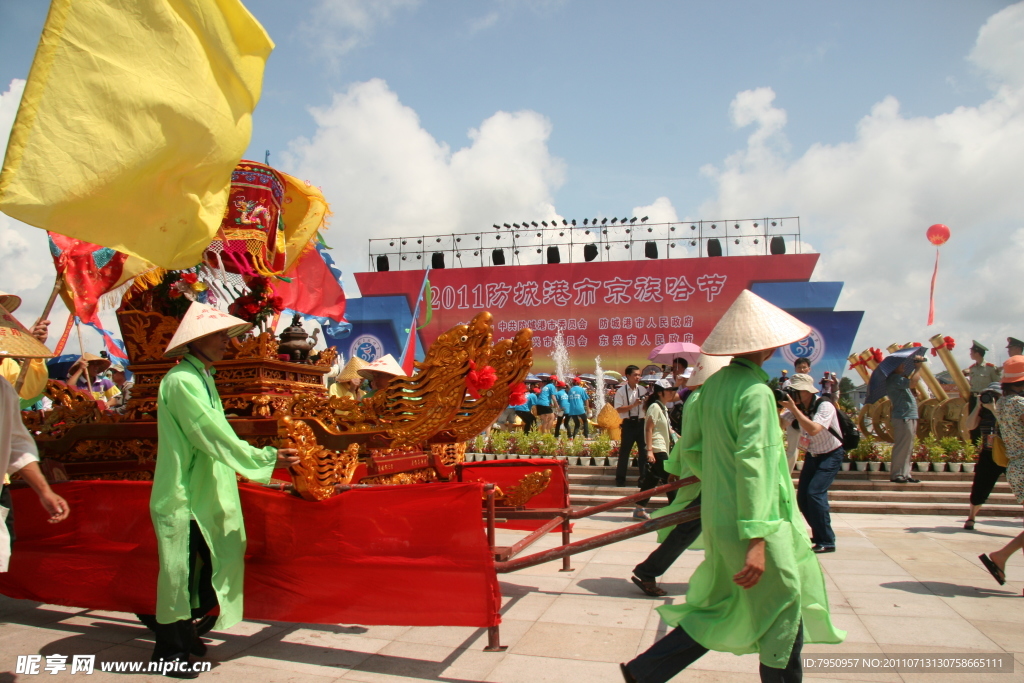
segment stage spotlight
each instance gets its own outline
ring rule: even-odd
[[[605,249],[608,250],[610,250],[610,245],[605,245]]]
[[[623,219],[620,219],[620,224],[624,224],[626,223],[628,219],[624,217]]]
[[[753,225],[754,228],[757,228],[759,224],[756,222],[754,222]]]
[[[644,216],[641,220],[642,223],[647,221],[649,217],[648,216]]]
[[[563,226],[569,225],[568,224],[568,222],[564,219],[562,219],[562,222]]]
[[[608,233],[607,229],[602,229],[602,234],[607,235]]]
[[[712,224],[711,228],[714,229],[716,229],[716,224]]]
[[[479,235],[477,235],[476,237],[475,235],[475,240],[479,241],[481,239]]]
[[[401,244],[404,245],[408,244],[406,240],[402,240]]]
[[[541,222],[544,227],[548,227],[548,223],[545,221],[543,221]]]
[[[722,254],[722,249],[720,241],[716,238],[712,238],[707,240],[707,256],[712,257],[720,257]]]
[[[492,261],[493,265],[498,266],[505,265],[505,259],[504,254],[502,249],[494,249],[492,252]]]
[[[537,222],[533,221],[531,223],[533,227],[538,227],[538,226]]]
[[[456,240],[457,243],[460,243],[461,241],[461,237],[457,237]]]
[[[695,246],[697,245],[697,241],[695,240],[691,240],[690,243],[691,246]]]
[[[436,242],[439,243],[441,242],[441,238],[439,236],[437,239],[436,237]]]
[[[542,252],[542,249],[538,248],[537,247],[536,251],[538,254]]]
[[[785,239],[781,236],[772,236],[770,243],[770,253],[773,255],[782,255],[786,253]]]
[[[636,217],[632,217],[629,221],[630,225],[631,224],[635,223],[637,219]]]
[[[653,230],[653,228],[648,227],[648,231],[650,234]]]
[[[500,240],[501,239],[501,235],[496,235],[496,240]]]
[[[645,244],[645,257],[649,259],[658,259],[658,249],[656,241],[647,241]]]
[[[739,239],[735,239],[734,242],[737,245],[741,244]]]
[[[583,224],[584,226],[588,225],[588,219],[585,218],[583,221]]]
[[[507,223],[503,223],[504,227],[508,229],[511,229],[511,226]]]
[[[517,223],[515,223],[513,224],[514,228],[518,229],[521,226]]]
[[[575,227],[577,223],[575,219],[572,219],[571,224],[574,228]]]
[[[401,259],[402,260],[404,261],[408,259],[407,258],[406,256],[402,256]]]
[[[431,265],[432,269],[444,269],[445,267],[444,253],[440,252],[436,252],[432,254]]]
[[[598,254],[598,249],[596,244],[591,243],[584,245],[584,255],[585,261],[590,262],[596,258]]]
[[[421,244],[422,243],[422,239],[417,239],[417,244]]]
[[[387,255],[378,255],[376,258],[377,272],[388,272],[390,269],[389,260]]]
[[[691,230],[696,230],[696,225],[691,225]]]
[[[416,260],[421,260],[422,258],[422,254],[418,254],[416,258],[418,259]]]
[[[605,225],[608,221],[608,218],[605,218],[601,220],[601,225]]]
[[[479,255],[479,251],[474,251],[473,254],[474,256],[478,256]]]
[[[612,218],[611,220],[611,224],[614,225],[615,225],[618,220],[617,218]]]
[[[559,235],[560,237],[564,237],[564,232],[561,232],[560,230]]]
[[[585,230],[585,235],[589,235],[590,234],[590,230]]]
[[[395,245],[394,241],[390,241],[392,242],[389,242],[389,246],[393,247]]]
[[[547,264],[556,264],[560,263],[560,257],[559,248],[556,246],[549,246],[547,249]]]
[[[496,229],[500,229],[500,226],[496,224],[493,224],[493,227]],[[507,228],[507,223],[506,226]]]
[[[735,229],[739,229],[740,227],[738,223],[734,225]]]
[[[630,234],[631,230],[627,228],[625,231],[626,234]]]
[[[776,221],[772,221],[771,224],[774,228],[777,224]]]
[[[591,220],[591,224],[593,225],[597,225],[598,220],[596,219],[598,218],[595,218]]]

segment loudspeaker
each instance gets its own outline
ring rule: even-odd
[[[584,257],[586,262],[590,262],[596,259],[598,255],[598,248],[596,244],[586,244],[584,247]]]
[[[647,241],[645,244],[645,257],[649,259],[658,259],[658,250],[657,243],[653,241]]]
[[[715,238],[710,238],[707,242],[707,256],[714,257],[722,256],[722,248],[719,239]]]
[[[560,257],[559,248],[556,246],[549,246],[547,249],[547,264],[560,264]]]
[[[432,254],[431,265],[432,269],[445,269],[444,252],[436,252]]]
[[[387,255],[378,255],[376,258],[377,272],[388,272],[390,269],[389,264],[389,260]]]
[[[772,236],[770,243],[770,253],[773,255],[782,255],[786,253],[785,239],[781,236]]]
[[[492,264],[498,266],[505,265],[505,259],[504,254],[502,249],[494,249],[492,252]]]

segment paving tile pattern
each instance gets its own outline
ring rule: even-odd
[[[667,632],[654,607],[683,600],[691,573],[704,557],[701,551],[687,551],[660,581],[670,595],[661,599],[646,598],[629,580],[632,568],[656,546],[653,534],[573,557],[573,572],[562,573],[558,562],[499,577],[503,596],[502,642],[509,648],[503,653],[483,652],[487,631],[473,628],[334,625],[244,622],[227,631],[209,633],[207,658],[214,668],[200,679],[233,683],[362,681],[367,682],[430,681],[514,683],[574,682],[597,683],[622,681],[616,664],[643,651]],[[978,554],[999,548],[1022,528],[1020,519],[981,519],[973,533],[961,529],[962,520],[945,516],[833,514],[839,551],[821,557],[835,622],[849,633],[842,645],[807,645],[804,653],[1013,653],[1017,667],[1013,674],[919,674],[898,673],[806,675],[807,680],[882,681],[969,681],[1024,682],[1024,557],[1019,553],[1009,562],[1006,586],[997,585],[976,559]],[[149,633],[132,615],[45,605],[0,597],[0,682],[82,678],[81,674],[27,676],[14,674],[17,654],[96,654],[98,661],[147,661],[153,644]],[[677,678],[681,681],[757,681],[757,657],[710,652]],[[616,511],[578,522],[575,537],[581,538],[631,524],[628,511]],[[88,681],[163,680],[156,676],[96,673]],[[559,536],[554,533],[534,546],[538,549],[557,546]],[[498,544],[511,544],[523,533],[501,532]]]

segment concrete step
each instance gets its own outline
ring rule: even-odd
[[[836,498],[830,495],[830,508],[832,512],[841,513],[902,514],[967,516],[967,498],[954,502],[936,502],[909,498],[893,501],[865,500],[851,500]],[[982,516],[988,517],[1021,518],[1021,507],[1010,498],[1009,503],[996,501],[993,495],[982,509]],[[584,494],[570,493],[573,506],[592,506],[608,502],[627,494],[614,495]],[[651,499],[647,506],[648,511],[666,506],[667,501],[663,495]],[[622,509],[632,508],[631,504],[622,507]]]
[[[884,479],[877,480],[847,479],[836,478],[829,491],[903,491],[909,488],[926,490],[935,493],[947,493],[963,495],[969,495],[972,485],[972,481],[960,481],[924,480],[919,484],[900,484]],[[614,488],[614,475],[581,475],[569,473],[569,486],[581,486]],[[1011,490],[1008,483],[1001,479],[995,486],[993,493],[1011,494]],[[627,478],[629,486],[635,486],[636,478]],[[794,476],[794,484],[799,480]]]

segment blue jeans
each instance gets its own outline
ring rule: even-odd
[[[799,509],[812,530],[811,539],[814,544],[829,547],[835,547],[835,537],[830,521],[828,491],[839,470],[845,451],[840,447],[833,451],[819,455],[806,454],[803,468],[800,473],[797,490],[797,501]]]

